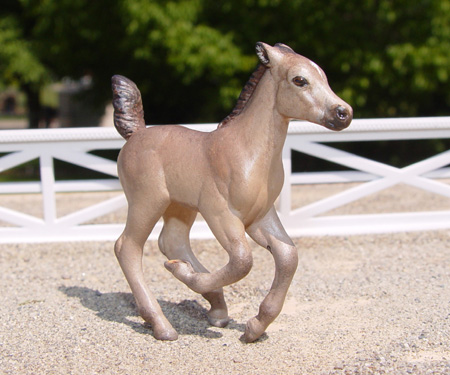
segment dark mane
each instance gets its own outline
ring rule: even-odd
[[[254,92],[259,82],[266,70],[266,66],[259,64],[247,82],[242,90],[235,106],[232,112],[223,120],[219,123],[218,127],[222,127],[238,116],[242,111]]]

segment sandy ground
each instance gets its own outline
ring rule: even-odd
[[[0,245],[0,374],[309,374],[450,374],[450,230],[379,235],[305,238],[295,239],[300,255],[300,264],[287,298],[284,310],[261,339],[251,344],[246,344],[240,339],[247,320],[255,314],[272,281],[274,268],[270,253],[254,245],[254,266],[250,274],[237,284],[224,288],[232,320],[227,328],[221,329],[209,326],[205,318],[207,302],[173,278],[163,266],[164,258],[153,241],[145,247],[144,266],[147,280],[168,318],[180,334],[177,342],[160,342],[153,338],[151,328],[144,326],[137,314],[132,295],[114,256],[112,242],[94,242]],[[221,267],[227,259],[223,250],[213,241],[193,241],[193,246],[200,260],[211,270]],[[400,201],[393,199],[387,202],[390,193],[382,200],[387,208]],[[444,209],[440,202],[435,205]]]

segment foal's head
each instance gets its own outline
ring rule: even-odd
[[[273,47],[259,41],[256,46],[257,54],[261,63],[269,69],[274,79],[278,84],[276,103],[279,113],[288,118],[310,121],[326,127],[332,130],[342,130],[350,124],[353,116],[353,111],[351,107],[334,93],[329,86],[325,73],[318,65],[306,58],[296,53],[289,46],[282,44],[277,44]]]

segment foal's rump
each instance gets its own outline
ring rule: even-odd
[[[147,128],[132,135],[122,149],[118,159],[119,176],[125,191],[129,188],[136,196],[136,190],[142,191],[144,196],[158,196],[163,192],[171,202],[177,202],[196,209],[199,203],[202,188],[208,181],[208,164],[205,157],[204,148],[206,133],[196,131],[177,125],[165,125]]]
[[[146,128],[140,91],[132,80],[116,74],[111,81],[113,94],[114,124],[120,135],[127,140],[118,159],[119,176],[128,200],[140,200],[130,195],[140,196],[169,197],[170,201],[174,201],[197,208],[201,187],[205,179],[206,166],[204,149],[206,134],[177,125],[169,125]],[[128,190],[134,194],[127,194]]]

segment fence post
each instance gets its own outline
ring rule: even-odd
[[[41,180],[43,203],[43,210],[44,220],[46,224],[54,225],[56,221],[55,182],[53,159],[52,155],[46,152],[40,155],[40,168]]]

